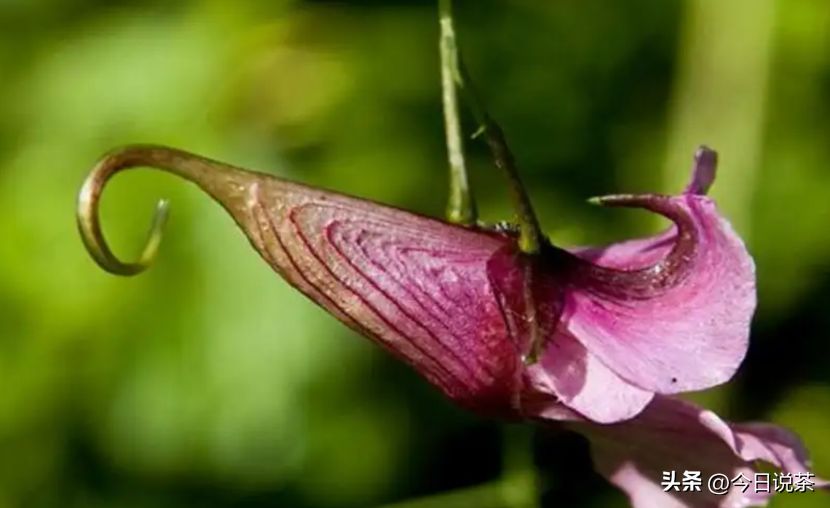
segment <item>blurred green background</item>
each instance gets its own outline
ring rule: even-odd
[[[541,436],[524,427],[504,427],[462,413],[410,371],[315,307],[269,271],[221,209],[193,187],[161,173],[140,170],[117,177],[105,195],[102,214],[106,233],[121,257],[136,255],[158,197],[171,198],[172,216],[157,264],[138,279],[115,278],[98,269],[82,248],[74,222],[75,197],[82,180],[102,152],[134,141],[161,143],[437,216],[443,215],[447,181],[438,71],[436,5],[432,1],[0,0],[0,452],[0,507],[371,507],[418,498],[417,507],[531,507],[538,496],[547,507],[624,507],[626,500],[591,471],[585,443],[578,438]],[[766,419],[797,430],[809,446],[819,473],[830,477],[830,204],[830,4],[825,0],[589,0],[456,2],[460,43],[487,102],[509,137],[546,229],[559,245],[599,243],[657,231],[664,224],[645,213],[594,209],[583,202],[588,196],[623,191],[675,191],[683,187],[695,146],[705,142],[721,151],[721,169],[713,194],[757,257],[760,304],[750,354],[737,379],[727,386],[695,397],[731,419]],[[473,181],[485,219],[509,218],[508,197],[480,142],[470,142]],[[771,507],[809,508],[830,506],[824,495],[791,494],[774,498]]]

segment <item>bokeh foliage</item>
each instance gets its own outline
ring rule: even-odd
[[[137,251],[156,198],[172,199],[172,216],[158,263],[142,277],[122,280],[99,271],[83,250],[74,225],[74,201],[80,182],[98,156],[120,143],[158,142],[433,215],[443,214],[446,184],[434,1],[322,1],[0,0],[0,507],[336,507],[369,506],[510,480],[502,487],[423,502],[423,506],[485,506],[526,506],[539,490],[546,506],[624,507],[626,501],[591,472],[584,443],[571,437],[536,436],[529,429],[498,426],[461,413],[410,372],[292,291],[262,263],[226,215],[196,189],[151,170],[117,177],[104,198],[105,233],[123,257]],[[813,452],[817,471],[830,477],[830,313],[830,170],[830,4],[823,0],[548,1],[458,1],[457,16],[463,51],[493,114],[503,124],[549,235],[559,243],[597,243],[655,231],[662,225],[644,213],[598,210],[583,203],[588,196],[619,191],[673,191],[682,186],[695,145],[704,142],[720,150],[722,166],[714,194],[757,258],[760,304],[749,356],[738,380],[697,398],[734,419],[768,419],[798,430]],[[510,213],[502,182],[479,143],[469,143],[473,180],[486,219],[504,219]],[[773,500],[772,507],[827,507],[821,495],[794,494]]]

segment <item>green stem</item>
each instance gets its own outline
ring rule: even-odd
[[[495,161],[496,166],[506,174],[510,187],[511,198],[515,209],[520,230],[519,248],[525,253],[536,254],[541,250],[542,235],[539,223],[526,190],[519,176],[514,157],[507,144],[503,131],[488,113],[480,96],[477,92],[460,56],[455,39],[451,0],[439,0],[439,13],[442,30],[442,45],[452,56],[441,62],[447,67],[446,74],[453,77],[457,86],[461,90],[484,134]]]
[[[451,18],[443,16],[439,16],[440,36],[441,79],[443,105],[450,174],[450,189],[447,210],[447,217],[450,222],[467,226],[475,225],[477,221],[477,208],[471,190],[464,156],[456,86],[458,79],[456,71],[458,67],[454,30]],[[441,4],[441,13],[450,8],[444,5],[448,0],[439,0]]]

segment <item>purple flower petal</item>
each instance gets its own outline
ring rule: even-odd
[[[706,194],[713,183],[715,178],[717,163],[717,152],[705,146],[700,146],[696,152],[691,181],[687,187],[686,193],[702,195]]]
[[[600,423],[610,423],[623,421],[634,417],[642,411],[654,397],[653,393],[639,388],[624,380],[607,367],[595,356],[591,354],[575,339],[567,333],[560,333],[552,340],[540,362],[529,369],[529,376],[533,381],[535,389],[556,395],[561,403],[576,411],[588,419]]]
[[[775,491],[775,481],[782,477],[778,472],[756,478],[756,473],[764,474],[758,468],[757,461],[763,461],[777,468],[804,491],[829,487],[827,482],[809,473],[807,454],[800,440],[785,429],[769,424],[728,424],[712,412],[674,398],[659,396],[635,419],[620,424],[600,425],[588,423],[567,423],[568,427],[585,435],[591,442],[593,459],[597,470],[628,495],[634,508],[738,508],[764,506]],[[712,494],[706,483],[714,475],[725,475],[732,483],[723,495]],[[682,490],[685,471],[700,472],[700,490]],[[672,471],[678,489],[668,483]],[[769,491],[765,493],[762,481],[769,479]],[[746,478],[747,488],[733,482],[737,479],[741,484]]]
[[[146,266],[146,259],[136,264],[121,264],[102,241],[96,203],[107,180],[121,170],[143,166],[162,168],[198,184],[230,213],[260,255],[287,281],[348,326],[369,337],[411,366],[455,402],[480,414],[506,418],[550,416],[552,396],[575,414],[604,423],[626,420],[638,414],[655,394],[706,388],[730,378],[745,354],[750,320],[755,305],[754,268],[743,244],[704,193],[714,178],[714,151],[700,150],[689,191],[679,196],[615,196],[599,199],[603,204],[643,207],[672,219],[676,226],[659,237],[614,245],[600,250],[579,249],[572,253],[545,243],[538,256],[521,255],[511,229],[463,228],[394,208],[252,172],[165,147],[133,145],[111,153],[98,164],[81,191],[79,222],[86,246],[100,265],[121,274],[135,274]],[[152,241],[143,258],[150,258],[155,248]],[[532,366],[522,362],[527,359],[541,360]]]
[[[664,285],[627,292],[625,287],[607,287],[582,279],[568,294],[562,316],[568,330],[593,354],[623,378],[643,389],[666,394],[704,389],[724,382],[731,378],[746,354],[751,319],[756,303],[754,264],[743,243],[727,221],[720,216],[713,201],[695,192],[706,190],[714,175],[704,163],[696,167],[689,193],[671,197],[654,196],[610,197],[611,204],[650,206],[687,222],[685,234],[697,236],[693,251],[684,254],[685,272]],[[666,232],[649,239],[625,242],[600,249],[578,249],[573,252],[582,259],[621,271],[634,271],[653,265],[656,275],[662,270],[659,260],[667,258],[681,239],[676,225]]]
[[[485,270],[488,260],[507,243],[507,239],[451,225],[392,208],[272,179],[265,179],[250,192],[250,206],[241,213],[239,222],[254,225],[246,231],[264,258],[292,284],[344,322],[386,348],[391,354],[406,362],[458,404],[482,414],[501,417],[515,414],[514,400],[520,391],[521,361],[517,346],[509,340]]]
[[[526,354],[532,345],[533,326],[543,344],[543,353],[539,361],[525,370],[523,396],[527,396],[529,391],[552,395],[558,401],[592,420],[603,423],[622,421],[638,414],[651,400],[653,393],[637,387],[621,378],[601,362],[558,324],[565,295],[564,286],[555,270],[548,270],[539,261],[521,255],[512,248],[506,248],[491,257],[487,264],[488,275],[505,321],[506,330],[519,351]],[[536,417],[533,409],[527,408],[522,412],[527,416]],[[528,312],[529,307],[533,307],[533,313]]]

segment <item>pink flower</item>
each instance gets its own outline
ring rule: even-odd
[[[697,152],[691,182],[680,195],[618,195],[598,199],[599,204],[643,208],[667,217],[675,224],[662,235],[594,249],[565,250],[547,243],[539,257],[520,254],[511,228],[465,228],[375,203],[236,168],[170,148],[137,145],[114,152],[101,161],[86,182],[79,200],[79,226],[88,249],[103,267],[121,274],[138,273],[145,265],[120,263],[103,243],[96,206],[106,181],[118,171],[137,166],[153,166],[192,180],[226,208],[258,252],[284,279],[348,326],[369,337],[417,370],[448,397],[479,414],[517,419],[537,416],[523,405],[526,399],[550,395],[586,418],[601,423],[619,422],[639,414],[656,395],[707,388],[728,381],[744,358],[755,299],[753,262],[739,238],[705,193],[715,177],[716,154],[704,147]],[[524,362],[526,355],[539,352],[539,361],[529,366]],[[142,259],[151,258],[155,240]]]
[[[696,153],[691,183],[681,195],[619,195],[596,199],[600,204],[644,208],[669,218],[675,225],[660,235],[599,248],[562,249],[546,242],[539,256],[520,253],[512,228],[465,228],[375,203],[236,168],[167,147],[139,146],[115,151],[100,162],[84,185],[79,200],[78,222],[86,247],[103,268],[122,275],[138,274],[153,256],[159,239],[157,226],[139,264],[125,264],[116,259],[103,241],[96,206],[107,180],[120,170],[141,166],[159,167],[197,183],[230,213],[258,252],[284,279],[344,323],[373,340],[410,365],[457,404],[480,414],[564,425],[589,437],[598,470],[629,495],[635,508],[737,508],[762,505],[771,494],[734,486],[722,496],[711,494],[705,482],[699,491],[674,491],[671,480],[689,483],[686,472],[700,472],[702,482],[717,474],[756,480],[756,461],[764,461],[791,475],[808,475],[804,449],[795,436],[773,425],[729,425],[710,412],[666,395],[716,386],[730,379],[746,355],[750,320],[756,304],[753,263],[742,242],[705,194],[715,178],[716,153],[703,147]],[[825,487],[827,482],[807,477],[804,486]]]
[[[716,153],[703,147],[696,154],[692,180],[685,192],[676,196],[638,195],[609,196],[597,200],[602,204],[645,208],[672,219],[676,224],[666,232],[652,238],[623,242],[600,249],[572,249],[569,253],[552,247],[537,260],[519,259],[514,248],[503,248],[487,262],[492,285],[507,317],[527,315],[522,273],[526,263],[537,263],[533,275],[533,297],[542,335],[550,337],[540,363],[524,370],[525,387],[556,395],[561,402],[588,418],[604,424],[634,417],[650,402],[655,393],[668,394],[707,388],[729,380],[747,353],[750,320],[755,307],[754,265],[742,242],[705,194],[715,177]],[[525,320],[513,319],[512,334],[515,342],[525,343],[530,332]]]
[[[806,492],[830,488],[830,482],[817,478],[809,471],[806,451],[798,438],[783,428],[768,424],[729,424],[712,412],[678,399],[658,395],[638,416],[625,422],[607,425],[596,424],[553,405],[548,407],[548,414],[556,419],[571,420],[566,426],[585,435],[591,443],[593,460],[598,471],[628,495],[634,508],[738,508],[764,506],[775,492]],[[759,468],[761,462],[773,467]]]

